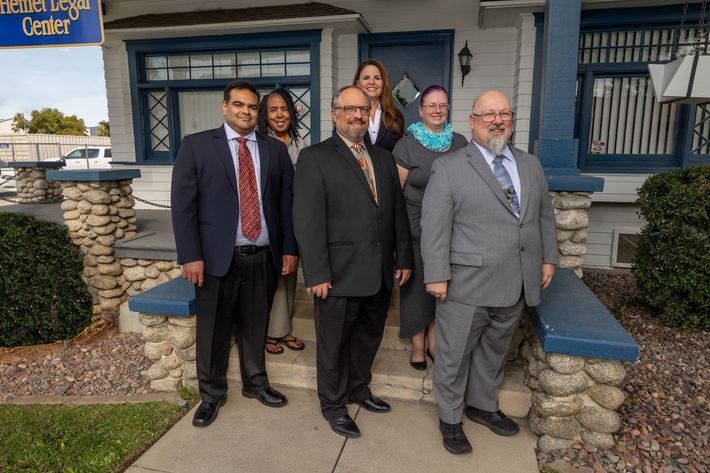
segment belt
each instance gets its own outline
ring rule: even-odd
[[[269,248],[269,245],[262,246],[250,245],[243,246],[235,246],[235,250],[238,255],[243,256],[256,254]]]

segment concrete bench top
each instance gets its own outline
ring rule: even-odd
[[[50,171],[46,173],[46,180],[51,181],[71,181],[94,182],[116,181],[139,178],[141,174],[139,169],[79,169],[73,170]]]
[[[153,314],[163,315],[180,316],[182,317],[194,315],[196,310],[194,284],[181,277],[179,277],[170,281],[150,289],[135,296],[129,298],[128,308],[132,311]]]
[[[532,316],[536,331],[545,352],[624,361],[634,361],[638,358],[639,346],[633,338],[621,325],[585,284],[571,269],[557,269],[549,287],[542,292],[542,302],[531,310]]]
[[[5,163],[6,167],[11,168],[60,168],[65,166],[65,163],[62,161],[13,161]]]

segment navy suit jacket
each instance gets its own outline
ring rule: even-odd
[[[231,263],[235,245],[239,211],[238,186],[235,168],[228,145],[224,126],[190,135],[184,138],[173,168],[171,192],[172,217],[178,263],[204,260],[206,274],[220,277],[225,275]],[[277,139],[257,133],[260,164],[259,184],[261,188],[263,209],[276,271],[280,273],[283,255],[298,255],[292,222],[293,184],[294,170],[285,145]]]
[[[380,120],[380,125],[376,142],[374,144],[380,147],[385,149],[390,152],[392,152],[395,145],[398,140],[397,136],[385,127],[384,121]],[[369,133],[367,133],[364,138],[366,145],[372,145]]]

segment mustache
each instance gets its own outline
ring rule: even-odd
[[[492,124],[494,125],[489,126],[488,131],[505,131],[505,129],[504,125],[500,124],[501,125]]]
[[[361,124],[365,124],[365,122],[364,120],[355,118],[348,121],[349,124],[356,124],[354,123]]]

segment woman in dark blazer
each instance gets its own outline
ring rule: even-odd
[[[404,118],[401,112],[395,107],[391,84],[386,70],[383,64],[373,59],[367,59],[360,64],[353,79],[353,84],[365,92],[370,100],[371,110],[369,121],[368,132],[365,137],[366,144],[375,144],[391,152],[397,142],[402,136],[404,132]]]

